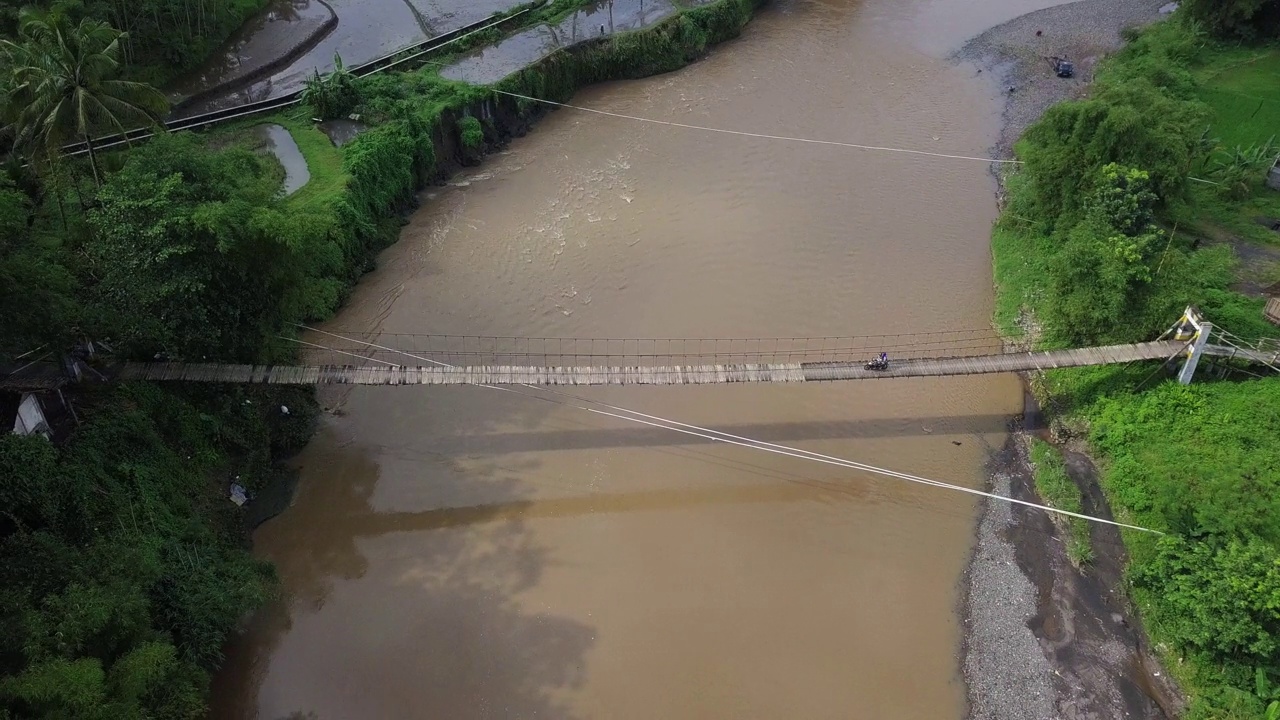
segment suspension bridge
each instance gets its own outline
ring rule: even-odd
[[[958,331],[836,338],[677,339],[665,340],[496,337],[337,332],[305,327],[308,339],[278,338],[299,349],[300,364],[286,366],[174,362],[122,363],[105,374],[91,370],[102,379],[230,383],[401,385],[420,384],[469,384],[493,388],[501,386],[640,384],[657,385],[745,382],[804,382],[1000,373],[1161,360],[1166,367],[1176,366],[1179,382],[1189,384],[1201,360],[1209,359],[1222,370],[1262,366],[1280,373],[1280,343],[1270,339],[1250,343],[1209,323],[1190,306],[1177,323],[1152,342],[1035,352],[1005,352],[1002,339],[990,330]],[[508,391],[601,415],[712,441],[872,473],[1139,531],[1157,531],[800,449],[705,428],[557,391],[553,399],[511,387]],[[0,377],[0,387],[11,384],[33,387],[47,380],[54,389],[61,383],[44,377],[38,360]],[[864,359],[886,351],[895,358],[885,370],[865,368]]]
[[[335,332],[312,330],[313,341],[284,339],[301,347],[299,364],[280,365],[168,362],[125,363],[116,374],[117,379],[225,383],[391,385],[660,385],[817,382],[1008,373],[1158,360],[1180,364],[1179,381],[1189,383],[1201,358],[1219,358],[1247,365],[1280,366],[1280,345],[1249,344],[1204,320],[1194,308],[1188,308],[1181,320],[1153,342],[1033,352],[1006,351],[992,331],[956,331],[838,338],[638,339],[543,338],[381,334],[372,339]],[[891,361],[886,369],[871,369],[865,362],[881,352],[889,353]]]

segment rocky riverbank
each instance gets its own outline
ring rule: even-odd
[[[989,503],[982,513],[974,555],[965,577],[963,670],[967,683],[972,720],[1071,718],[1085,720],[1132,718],[1163,720],[1179,717],[1185,700],[1158,663],[1124,590],[1123,574],[1127,557],[1117,528],[1093,523],[1090,536],[1095,558],[1084,570],[1072,566],[1056,524],[1042,511],[1004,503]],[[1031,431],[1017,423],[1004,447],[992,457],[992,492],[1042,504],[1036,493],[1027,450]],[[1087,456],[1075,450],[1064,451],[1068,476],[1083,490],[1085,514],[1108,519],[1112,516],[1098,485],[1097,472]]]
[[[1095,560],[1083,570],[1072,566],[1055,525],[1043,512],[1004,503],[987,503],[979,523],[974,552],[964,580],[962,669],[966,679],[972,720],[1075,718],[1175,718],[1182,712],[1183,698],[1155,659],[1123,589],[1125,551],[1117,529],[1097,523],[1091,527]],[[1011,156],[1014,142],[1051,104],[1085,95],[1099,59],[1123,44],[1122,30],[1157,20],[1164,0],[1085,0],[1027,14],[991,29],[971,40],[956,56],[996,75],[1006,98],[1001,134],[993,151],[1000,157]],[[1004,447],[992,457],[990,475],[992,492],[1038,503],[1027,451],[1029,432],[1037,428],[1033,401],[1028,401],[1028,429],[1019,420]],[[1066,451],[1068,476],[1083,490],[1085,513],[1110,518],[1092,462],[1083,453]],[[1048,58],[1064,57],[1076,64],[1074,78],[1056,78]]]
[[[969,61],[998,76],[1006,100],[1001,133],[996,149],[1001,157],[1011,156],[1013,142],[1052,104],[1085,95],[1099,59],[1123,45],[1123,29],[1144,25],[1158,19],[1167,0],[1082,0],[1026,14],[988,30],[969,41],[956,55],[957,60]],[[1075,73],[1071,79],[1057,78],[1048,59],[1057,56],[1073,61]]]

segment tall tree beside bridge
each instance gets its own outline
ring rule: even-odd
[[[98,20],[84,19],[73,25],[65,14],[25,8],[20,15],[19,40],[0,40],[0,53],[9,72],[3,107],[4,119],[14,136],[15,148],[39,167],[57,163],[63,147],[71,141],[86,142],[91,170],[98,187],[102,181],[92,143],[93,135],[158,125],[169,107],[166,99],[158,90],[146,84],[117,79],[123,33]]]

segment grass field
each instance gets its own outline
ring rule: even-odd
[[[1212,135],[1219,139],[1224,152],[1271,144],[1273,154],[1280,151],[1280,46],[1261,50],[1241,48],[1226,49],[1197,73],[1200,89],[1198,95],[1213,110]],[[1263,244],[1280,244],[1280,234],[1268,230],[1256,219],[1280,217],[1280,192],[1265,188],[1260,177],[1256,187],[1247,198],[1230,202],[1215,196],[1208,186],[1193,188],[1195,212],[1202,228],[1206,222],[1217,226],[1240,238]]]
[[[311,180],[285,201],[288,206],[303,213],[317,213],[337,200],[345,190],[349,177],[343,167],[342,151],[336,148],[325,133],[315,126],[304,111],[298,110],[271,118],[289,131],[307,163]]]
[[[1247,60],[1233,64],[1205,78],[1200,96],[1214,111],[1213,133],[1229,148],[1265,143],[1273,137],[1280,140],[1280,47],[1254,53]]]

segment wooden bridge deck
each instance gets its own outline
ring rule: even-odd
[[[1009,353],[983,356],[896,360],[887,371],[867,371],[861,362],[742,364],[636,367],[544,367],[518,366],[433,367],[409,366],[280,366],[177,363],[126,363],[118,378],[160,381],[302,384],[415,385],[665,385],[746,382],[804,382],[986,374],[1122,363],[1169,358],[1186,348],[1185,342],[1160,341],[1146,343],[1051,351]],[[1206,354],[1229,355],[1233,349],[1210,346],[1205,349]]]

